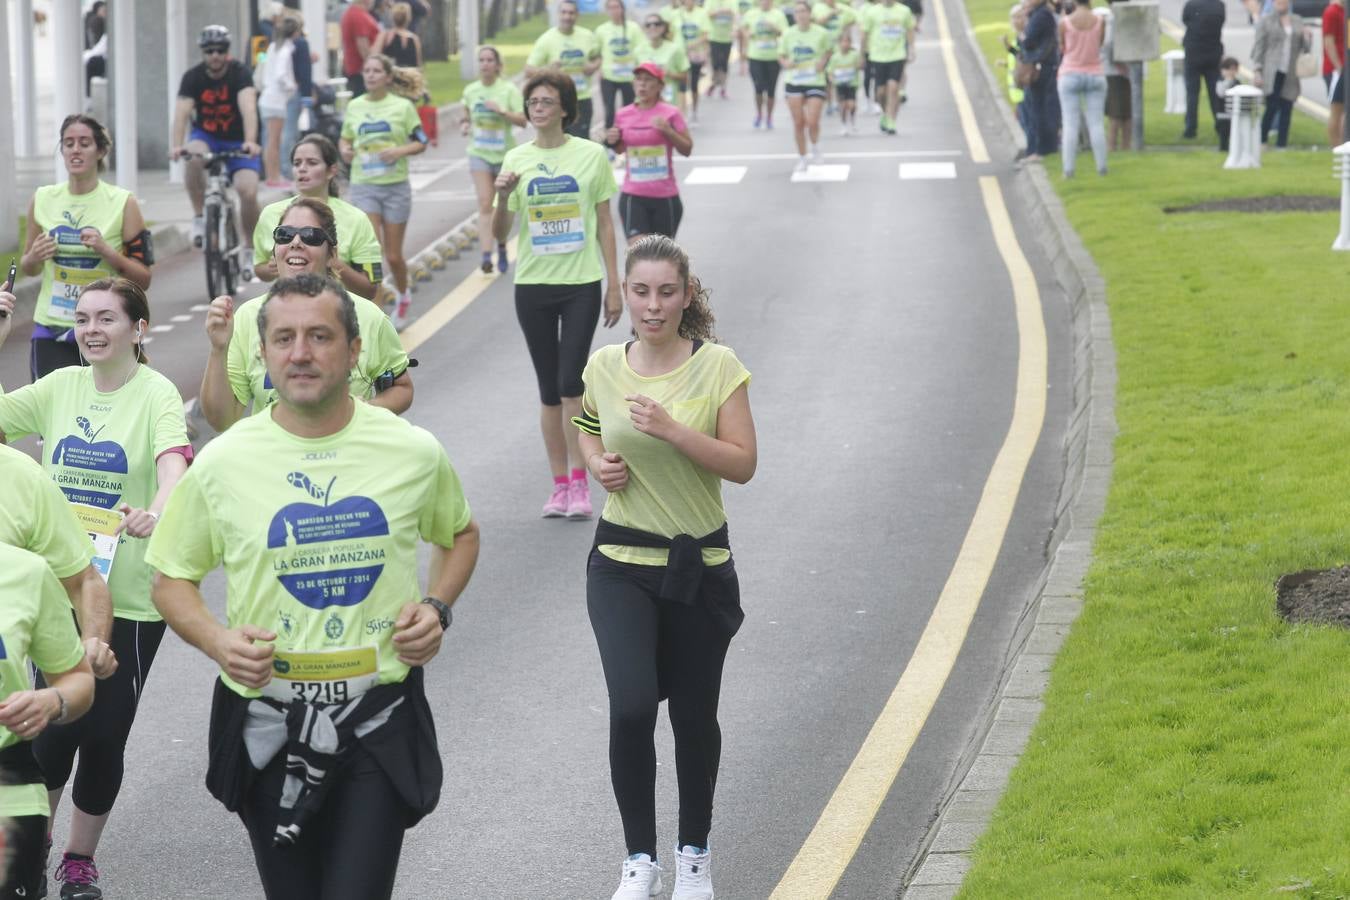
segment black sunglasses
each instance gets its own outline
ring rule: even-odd
[[[229,52],[229,45],[210,45],[202,48],[203,53],[207,55],[217,54],[220,55],[227,55]]]
[[[330,242],[328,234],[321,228],[313,226],[298,227],[280,225],[273,230],[273,238],[276,245],[289,245],[298,234],[303,243],[312,247],[318,247]]]
[[[664,21],[651,21],[644,23],[644,27],[650,28],[653,27],[661,27],[665,24]]]

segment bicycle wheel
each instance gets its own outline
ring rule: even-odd
[[[239,244],[234,203],[225,202],[223,212],[223,220],[221,225],[222,269],[224,273],[225,293],[233,295],[239,282],[239,261],[238,248]]]
[[[204,252],[208,293],[209,300],[230,292],[225,283],[226,270],[224,248],[220,242],[221,234],[220,224],[221,210],[218,203],[208,202],[204,210]]]

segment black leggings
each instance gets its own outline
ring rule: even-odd
[[[74,341],[60,341],[49,338],[34,338],[30,342],[30,374],[33,382],[59,368],[83,365],[78,346]]]
[[[515,289],[516,312],[536,374],[541,403],[546,406],[559,406],[563,397],[580,397],[584,390],[581,375],[584,368],[598,321],[602,302],[601,281],[586,284],[570,285],[516,284]]]
[[[656,763],[654,732],[660,701],[666,698],[674,737],[679,803],[678,846],[707,847],[721,747],[721,734],[717,714],[723,665],[732,634],[699,604],[739,605],[739,588],[733,562],[705,568],[697,605],[658,599],[664,567],[618,563],[593,550],[588,564],[587,597],[589,616],[599,649],[610,701],[609,754],[613,787],[623,823],[628,853],[646,853],[657,859],[655,797]]]
[[[762,94],[770,97],[774,96],[780,72],[780,65],[778,61],[758,60],[750,59],[749,64],[749,69],[756,95]]]
[[[689,66],[687,87],[691,93],[697,94],[703,66],[702,62],[696,63],[690,62]]]
[[[1266,143],[1273,127],[1276,132],[1276,146],[1281,147],[1287,146],[1294,102],[1281,96],[1287,73],[1277,72],[1269,92],[1265,98],[1266,106],[1261,125],[1261,142]]]
[[[635,98],[635,89],[632,82],[618,82],[602,79],[601,84],[602,99],[605,107],[605,128],[609,129],[613,125],[617,109],[633,103]],[[616,105],[615,100],[616,94],[622,98],[622,103]]]
[[[713,41],[710,44],[710,57],[712,72],[725,75],[728,70],[728,65],[732,46],[730,42],[724,43]]]
[[[626,238],[630,239],[643,234],[659,234],[674,238],[682,218],[682,201],[678,195],[668,198],[650,198],[621,193],[619,199],[619,211]]]
[[[864,82],[863,86],[864,94],[869,100],[873,97],[874,71],[872,63],[865,58],[864,61]]]
[[[39,892],[45,881],[45,848],[48,818],[40,815],[10,817],[5,824],[4,837],[4,858],[0,865],[4,870],[4,877],[0,887],[0,900],[30,900],[43,895]]]
[[[577,100],[578,114],[576,120],[565,129],[566,133],[585,139],[590,139],[591,124],[593,113],[593,101],[589,98]]]
[[[404,837],[407,811],[394,786],[375,760],[358,742],[331,777],[335,779],[323,803],[323,814],[314,817],[293,846],[283,849],[273,846],[287,755],[283,749],[253,780],[238,812],[248,831],[259,874],[267,900],[375,900],[391,898]]]
[[[109,679],[96,681],[93,706],[87,714],[69,725],[49,726],[34,740],[34,752],[49,790],[61,789],[69,781],[77,750],[80,760],[74,781],[72,800],[81,811],[96,817],[111,811],[120,789],[124,771],[124,752],[143,688],[166,628],[165,622],[142,622],[114,617],[111,646],[120,665]]]

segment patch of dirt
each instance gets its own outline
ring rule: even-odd
[[[1194,212],[1233,212],[1256,213],[1285,212],[1322,212],[1339,210],[1340,198],[1321,195],[1282,195],[1223,199],[1204,202],[1188,206],[1164,206],[1163,211],[1168,214]]]
[[[1350,566],[1327,570],[1307,570],[1281,576],[1276,583],[1278,613],[1286,620],[1292,623],[1307,622],[1337,625],[1350,629]]]

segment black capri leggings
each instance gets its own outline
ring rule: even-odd
[[[697,94],[703,66],[702,62],[696,63],[690,61],[688,74],[687,89],[692,93]]]
[[[30,900],[46,894],[40,893],[45,886],[45,851],[48,817],[39,815],[11,817],[4,825],[4,877],[0,885],[0,900]]]
[[[679,803],[678,846],[707,847],[721,747],[721,735],[717,715],[723,666],[732,633],[706,610],[707,603],[739,607],[739,587],[733,561],[705,568],[698,599],[694,605],[658,599],[665,567],[619,563],[593,549],[589,560],[587,579],[588,612],[600,654],[610,701],[609,754],[613,787],[623,823],[628,852],[657,856],[655,798],[656,762],[654,732],[660,701],[666,698],[674,737]]]
[[[79,754],[79,765],[75,775],[71,801],[82,811],[96,817],[112,810],[123,780],[125,748],[136,713],[140,696],[166,628],[165,622],[144,622],[114,617],[111,645],[119,664],[115,673],[106,680],[96,681],[93,706],[88,713],[71,724],[47,727],[34,742],[34,752],[49,791],[64,787],[69,781],[77,750]]]
[[[632,82],[618,82],[602,79],[601,84],[602,99],[605,107],[605,128],[608,129],[613,126],[617,109],[633,103],[635,98],[635,90]],[[615,100],[616,94],[620,97],[622,102],[616,104]]]
[[[749,70],[756,94],[764,94],[772,97],[775,93],[780,71],[780,65],[778,61],[758,60],[751,59],[749,63]]]
[[[587,359],[602,305],[601,281],[575,285],[516,284],[515,289],[516,312],[536,374],[541,402],[544,406],[559,406],[563,397],[581,397],[584,389],[581,375]]]
[[[621,193],[619,199],[619,210],[625,236],[629,239],[646,234],[659,234],[674,238],[682,218],[682,201],[678,195],[668,198],[650,198]]]
[[[712,41],[710,45],[710,54],[711,68],[714,73],[726,74],[728,70],[729,59],[732,46],[730,42],[724,43]]]
[[[593,101],[589,98],[578,100],[578,112],[576,120],[564,130],[567,134],[590,140],[590,134],[593,111]]]

